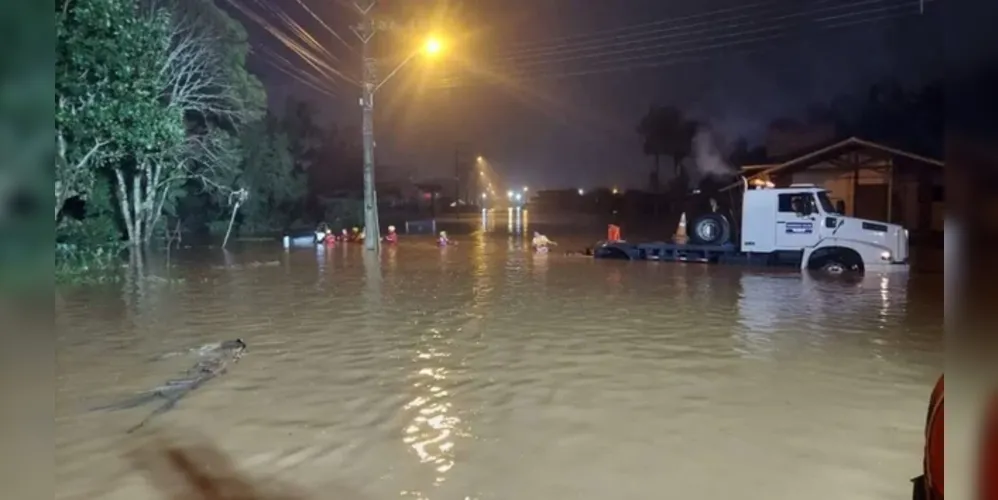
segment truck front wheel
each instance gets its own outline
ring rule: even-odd
[[[846,251],[832,251],[812,258],[809,267],[810,269],[819,271],[828,275],[836,276],[863,272],[863,265],[862,260],[859,255],[854,252]]]

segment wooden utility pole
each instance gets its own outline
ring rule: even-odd
[[[371,14],[377,0],[357,0],[354,5],[363,17],[362,21],[352,29],[362,43],[362,95],[360,102],[363,112],[363,150],[364,166],[363,170],[364,190],[364,223],[365,239],[364,243],[366,250],[380,250],[380,226],[375,185],[375,158],[374,151],[376,146],[374,138],[374,95],[377,85],[377,63],[369,43],[379,29]]]

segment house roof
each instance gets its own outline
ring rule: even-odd
[[[856,137],[851,137],[796,157],[782,163],[770,165],[752,165],[743,167],[743,172],[748,175],[749,179],[771,175],[789,169],[801,169],[839,157],[850,152],[861,150],[873,150],[893,156],[905,157],[924,164],[940,167],[945,166],[942,161],[926,157],[871,141],[867,141]],[[742,180],[721,189],[724,191],[742,185]]]

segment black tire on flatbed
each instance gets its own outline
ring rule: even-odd
[[[731,238],[731,228],[730,223],[724,215],[717,213],[708,213],[698,217],[688,226],[686,232],[690,242],[697,245],[723,245],[729,243]]]

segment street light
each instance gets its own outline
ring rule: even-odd
[[[419,54],[435,57],[444,50],[444,43],[437,37],[429,37],[419,49],[414,51],[400,63],[382,80],[378,83],[374,68],[376,61],[370,54],[368,42],[376,30],[368,12],[373,4],[361,13],[365,15],[365,22],[361,27],[354,30],[363,43],[363,51],[361,59],[363,66],[362,96],[360,102],[363,112],[363,123],[362,127],[364,158],[363,180],[364,186],[364,224],[366,233],[365,246],[367,250],[378,250],[380,246],[380,224],[377,207],[377,196],[374,184],[375,161],[374,156],[375,143],[374,138],[374,94],[388,82],[398,71]]]
[[[583,196],[585,193],[584,189],[583,188],[579,188],[578,191],[579,196]]]
[[[507,191],[507,196],[510,198],[512,198],[514,194],[512,190],[508,190],[510,191]]]
[[[443,44],[441,40],[435,37],[430,37],[425,41],[423,48],[424,52],[431,55],[435,55],[440,53],[443,49]]]
[[[528,187],[525,186],[523,189],[524,192],[527,192],[528,191]]]
[[[481,163],[482,161],[483,163],[484,159],[482,156],[478,156],[477,158],[477,162]]]

